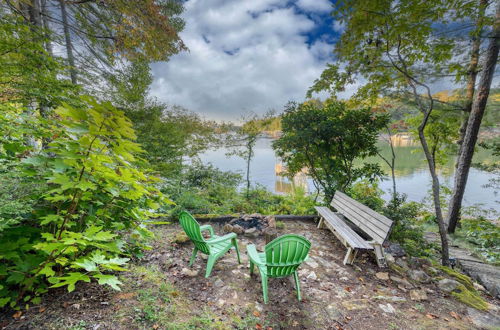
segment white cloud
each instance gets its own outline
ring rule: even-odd
[[[308,11],[319,12],[330,12],[332,9],[332,4],[327,0],[301,0],[297,1],[297,6],[298,6],[304,10]]]
[[[315,28],[315,22],[284,0],[256,0],[234,1],[210,0],[188,0],[185,5],[186,29],[180,35],[191,51],[173,57],[169,62],[161,62],[151,65],[155,79],[152,87],[151,94],[170,104],[178,104],[212,119],[231,120],[238,119],[242,113],[253,111],[257,113],[263,113],[271,108],[281,110],[286,102],[290,100],[303,101],[307,90],[320,75],[331,52],[333,46],[319,40],[311,45],[307,44],[306,34]],[[319,9],[323,1],[299,1],[296,6],[305,6],[317,3],[315,8],[309,7],[311,11]]]

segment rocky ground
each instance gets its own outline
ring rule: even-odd
[[[263,304],[259,275],[250,276],[245,251],[246,244],[253,243],[262,249],[264,238],[238,237],[243,262],[238,265],[235,252],[231,251],[219,260],[210,278],[204,279],[206,258],[198,257],[193,268],[188,268],[188,261],[193,247],[190,242],[182,242],[181,228],[176,224],[160,226],[155,229],[157,236],[152,250],[142,259],[131,266],[131,271],[121,275],[124,285],[121,292],[112,291],[92,283],[80,285],[74,292],[68,294],[62,290],[54,290],[44,301],[41,306],[22,313],[4,312],[0,317],[0,329],[186,329],[371,329],[475,329],[500,328],[498,313],[499,301],[483,293],[489,311],[479,311],[460,302],[452,295],[459,285],[455,278],[433,266],[426,260],[400,258],[393,260],[389,269],[378,269],[371,254],[360,254],[354,266],[343,266],[345,249],[328,230],[318,230],[313,222],[289,221],[277,232],[302,234],[312,242],[310,258],[299,270],[303,301],[296,300],[295,286],[291,278],[269,279],[269,304]],[[221,226],[213,225],[217,234],[223,234]]]

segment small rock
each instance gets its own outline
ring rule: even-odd
[[[479,291],[484,291],[482,292],[486,291],[485,287],[482,285],[476,282],[474,282],[473,285],[475,289]]]
[[[259,234],[256,228],[254,227],[252,228],[250,228],[244,231],[245,236],[252,237],[257,237]]]
[[[395,259],[393,255],[389,253],[386,253],[385,256],[387,262],[390,263],[394,263],[395,261]]]
[[[232,228],[232,232],[236,233],[237,234],[243,234],[244,230],[240,225],[234,225]]]
[[[308,279],[315,280],[317,279],[317,276],[315,272],[313,270],[307,277]]]
[[[448,293],[453,291],[456,290],[460,283],[458,281],[450,279],[443,279],[438,282],[438,287],[443,291]]]
[[[193,277],[198,275],[198,271],[194,270],[191,270],[187,268],[183,268],[181,271],[182,274],[190,277]]]
[[[225,224],[223,227],[224,232],[228,233],[233,232],[233,228],[234,228],[231,224],[227,223],[229,224]]]
[[[425,266],[431,266],[431,261],[430,263],[429,259],[423,258],[414,257],[410,257],[410,259],[409,261],[412,266],[416,268],[419,268]]]
[[[214,283],[214,287],[219,288],[224,286],[224,282],[220,279],[217,279]]]
[[[221,299],[220,298],[217,302],[217,304],[220,308],[221,307],[225,304],[225,300]]]
[[[410,270],[409,269],[408,274],[411,280],[421,283],[428,283],[432,280],[431,279],[424,271],[420,270]]]
[[[427,297],[426,291],[422,290],[411,290],[410,293],[410,299],[414,301],[420,301],[429,299]]]
[[[387,305],[383,304],[379,304],[379,307],[386,313],[391,313],[391,314],[396,312],[395,308],[389,303]]]
[[[393,281],[397,283],[407,287],[411,287],[412,285],[407,280],[397,276],[391,274],[390,279]]]
[[[386,272],[379,272],[374,275],[379,279],[384,280],[389,280],[389,274]]]
[[[276,228],[276,222],[275,217],[271,215],[272,216],[268,216],[266,217],[268,224],[268,226],[272,228]]]

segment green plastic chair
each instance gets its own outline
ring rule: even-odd
[[[205,277],[208,278],[210,275],[216,260],[225,254],[229,249],[234,248],[236,249],[238,263],[241,263],[238,246],[236,238],[237,237],[236,233],[232,233],[222,236],[215,235],[213,228],[209,225],[200,226],[199,224],[190,213],[186,211],[182,211],[179,217],[180,223],[186,234],[195,245],[189,264],[190,267],[194,263],[198,251],[208,255],[208,258]],[[210,231],[210,239],[205,239],[201,233],[206,230]]]
[[[308,254],[311,244],[308,240],[301,236],[292,234],[288,234],[277,238],[266,245],[265,252],[261,253],[257,252],[255,245],[251,244],[247,246],[247,251],[250,263],[250,274],[253,274],[255,264],[258,268],[261,276],[264,303],[268,303],[268,277],[285,277],[293,274],[295,281],[297,292],[297,297],[299,301],[301,300],[300,287],[300,283],[297,270],[301,263],[308,258]]]

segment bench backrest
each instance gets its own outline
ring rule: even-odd
[[[336,191],[331,203],[331,205],[340,213],[371,237],[375,241],[380,244],[383,244],[389,235],[392,227],[393,221],[386,217],[374,211],[368,207],[356,201],[340,191]]]

